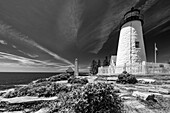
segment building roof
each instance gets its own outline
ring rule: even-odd
[[[130,10],[124,14],[127,15],[129,13],[136,11],[140,13],[140,10],[133,7],[132,6],[131,10]]]
[[[68,72],[74,72],[74,70],[70,67],[65,71]]]

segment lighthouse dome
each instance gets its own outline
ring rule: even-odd
[[[130,21],[137,20],[141,21],[142,25],[144,24],[144,20],[143,22],[144,18],[143,20],[143,15],[141,14],[139,9],[134,9],[136,8],[132,7],[131,10],[126,13],[125,14],[122,20],[121,21],[120,26],[122,26],[126,23]]]

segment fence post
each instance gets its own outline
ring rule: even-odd
[[[147,70],[146,61],[143,61],[142,64],[142,72],[143,74],[147,74]]]
[[[123,71],[126,71],[126,63],[124,63]]]

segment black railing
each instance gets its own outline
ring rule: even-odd
[[[143,22],[144,18],[142,14],[134,14],[136,15],[129,16],[125,16],[120,22],[120,28],[126,23],[133,20],[140,20],[142,23],[143,26],[144,20]]]

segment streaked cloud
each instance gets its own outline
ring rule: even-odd
[[[0,40],[0,44],[7,45],[7,42],[3,41],[5,40]]]
[[[14,45],[12,45],[13,48],[18,48]]]
[[[25,43],[29,45],[29,46],[33,46],[33,47],[45,52],[50,55],[54,57],[55,59],[60,60],[70,65],[71,65],[73,64],[69,61],[61,57],[55,53],[50,51],[50,50],[47,49],[41,46],[37,43],[32,40],[27,36],[13,29],[12,26],[10,26],[1,21],[0,22],[0,34],[2,34],[7,37],[9,38],[13,38],[12,39],[20,41],[20,43]]]
[[[170,17],[165,19],[164,19],[161,21],[156,25],[150,29],[145,32],[145,34],[149,33],[150,32],[164,24],[168,22],[169,20],[170,22]],[[155,35],[169,29],[169,27],[164,29],[163,29],[160,31],[156,33],[155,34]]]
[[[151,16],[147,17],[144,18],[149,18],[147,22],[146,23],[145,27],[146,31],[145,34],[146,34],[158,28],[163,25],[164,25],[170,21],[170,12],[169,14],[170,10],[170,6],[166,6],[168,7],[163,7],[160,9],[158,9],[157,13],[153,13],[149,15]],[[162,30],[160,30],[156,33],[153,34],[156,35],[162,32],[163,28]],[[151,19],[152,19],[152,21],[148,21]],[[165,29],[164,27],[165,30],[169,28],[167,28]]]
[[[1,61],[4,60],[8,61],[6,60],[14,61],[12,62],[20,65],[29,66],[27,67],[32,66],[41,66],[46,67],[50,66],[57,67],[66,67],[71,65],[64,65],[60,63],[51,63],[48,61],[43,61],[32,59],[27,58],[11,54],[2,52],[0,52],[0,59]]]
[[[151,38],[148,34],[157,29],[169,22],[169,14],[170,8],[167,0],[98,0],[30,0],[19,0],[15,1],[9,0],[0,0],[1,7],[0,8],[0,52],[0,63],[8,65],[12,64],[18,67],[26,67],[31,70],[35,70],[32,68],[41,68],[51,70],[65,70],[68,66],[73,66],[74,58],[79,58],[81,67],[86,69],[88,64],[91,59],[101,58],[109,54],[115,54],[117,43],[119,28],[120,21],[125,13],[130,10],[134,6],[142,10],[146,20],[144,25],[144,29],[146,37],[144,38]],[[165,31],[169,31],[169,27],[165,27],[152,35],[158,36],[156,35],[162,33]],[[84,62],[87,66],[82,66]],[[101,53],[106,50],[105,54]]]
[[[20,52],[32,58],[36,58],[40,56],[35,54],[30,54],[25,52],[21,50],[17,50]]]
[[[140,7],[140,9],[144,12],[154,5],[157,1],[158,3],[158,0],[146,0],[145,4]]]
[[[100,49],[102,48],[104,43],[109,39],[109,35],[114,29],[118,29],[119,24],[121,19],[127,10],[128,10],[138,2],[138,0],[127,1],[121,0],[118,1],[110,0],[105,1],[101,0],[91,2],[88,3],[92,5],[87,6],[89,10],[86,11],[83,16],[85,16],[84,20],[83,21],[87,22],[86,18],[94,21],[92,21],[87,24],[83,24],[81,27],[79,31],[78,40],[78,47],[80,50],[92,53],[97,54]],[[97,7],[94,6],[98,5],[97,6]],[[96,13],[97,12],[99,13]],[[118,12],[120,13],[117,13]]]

